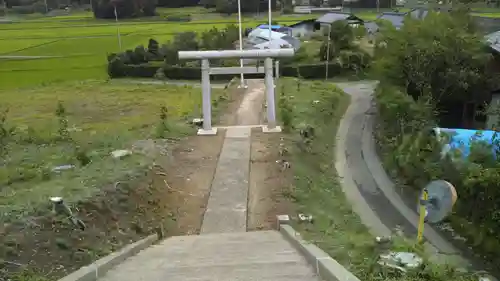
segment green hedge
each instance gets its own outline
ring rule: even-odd
[[[473,145],[467,162],[463,161],[455,162],[448,158],[442,159],[440,155],[441,145],[429,133],[435,124],[433,120],[433,110],[426,102],[420,101],[415,102],[409,95],[395,88],[381,84],[376,92],[378,127],[375,134],[383,156],[385,167],[393,176],[397,176],[405,184],[418,190],[431,180],[442,179],[447,180],[455,186],[459,198],[454,209],[454,214],[450,217],[450,221],[455,230],[461,235],[467,238],[469,245],[474,245],[477,252],[489,257],[495,264],[500,264],[500,258],[497,254],[500,250],[500,240],[497,235],[500,231],[500,162],[492,157],[490,148],[485,150],[483,144],[479,142]]]
[[[132,77],[149,78],[154,77],[157,72],[161,67],[162,63],[149,63],[137,65],[127,65],[123,64],[120,60],[113,60],[112,62],[108,63],[108,67],[107,71],[110,78]]]
[[[157,63],[153,63],[138,65],[127,65],[115,60],[108,65],[108,73],[111,78],[128,77],[154,77],[155,73],[161,66]],[[295,66],[286,66],[280,67],[280,76],[289,77],[301,77],[305,79],[318,79],[325,78],[325,63],[321,63],[317,64],[306,64]],[[201,80],[201,69],[198,67],[191,67],[169,66],[168,65],[163,67],[163,71],[166,78],[184,80]],[[336,63],[330,63],[328,66],[328,77],[335,77],[340,75],[343,71],[347,73],[351,70],[343,67]],[[220,81],[229,80],[239,74],[231,74],[229,75],[212,75],[210,79]],[[246,74],[245,76],[249,78],[260,78],[264,77],[264,74]]]

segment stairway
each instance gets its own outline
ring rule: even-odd
[[[304,259],[278,231],[259,231],[257,232],[222,233],[193,236],[178,236],[169,238],[158,244],[144,250],[119,265],[106,274],[100,281],[227,281],[306,281],[319,280],[313,270]]]

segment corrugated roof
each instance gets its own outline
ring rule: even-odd
[[[337,21],[352,19],[353,15],[351,14],[338,12],[338,13],[331,12],[333,13],[328,13],[322,16],[316,20],[317,22],[330,24]]]
[[[500,31],[498,31],[489,34],[485,36],[486,41],[489,43],[491,48],[497,52],[500,52]]]
[[[394,27],[398,30],[402,27],[404,19],[406,15],[405,13],[389,12],[385,12],[383,13],[377,17],[377,19],[381,19],[389,21]]]

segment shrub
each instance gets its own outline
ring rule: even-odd
[[[12,7],[9,13],[20,14],[31,14],[35,13],[35,9],[34,5],[29,5],[27,6],[16,6]]]
[[[168,15],[166,18],[167,21],[180,22],[190,22],[192,19],[190,14],[181,14],[177,15]]]
[[[325,78],[326,72],[326,63],[317,63],[315,64],[306,64],[285,66],[280,68],[281,76],[290,77],[300,77],[306,79],[318,79]],[[328,63],[328,77],[333,77],[338,76],[341,72],[341,66],[337,63]]]
[[[112,62],[108,63],[108,76],[111,78],[130,77],[151,78],[155,77],[156,72],[161,68],[161,64],[156,63],[152,63],[136,65],[127,65],[122,62],[120,58],[115,58]]]

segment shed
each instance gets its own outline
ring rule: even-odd
[[[319,29],[319,25],[320,24],[316,23],[316,19],[307,19],[309,20],[304,20],[296,23],[289,26],[292,30],[292,36],[299,37],[307,37],[311,35],[315,30]]]

